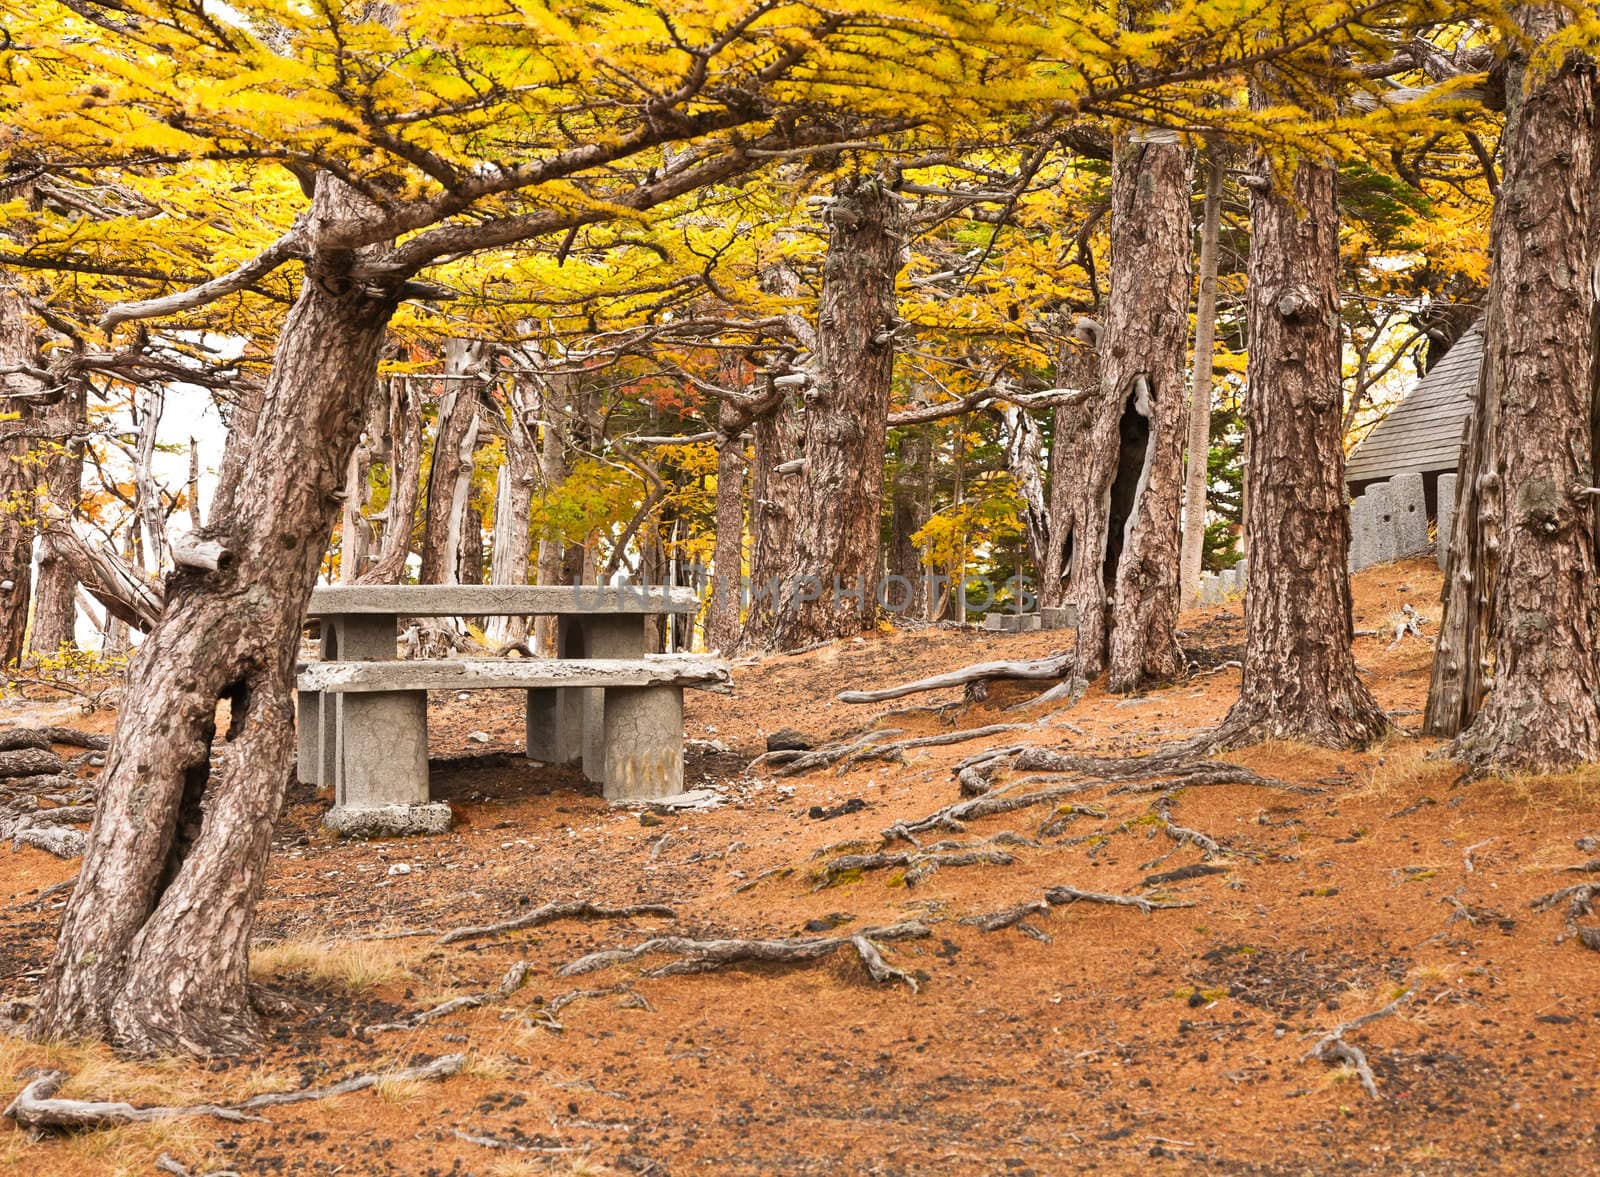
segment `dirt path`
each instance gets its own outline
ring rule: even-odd
[[[1564,913],[1530,911],[1530,899],[1586,877],[1559,871],[1590,859],[1573,841],[1595,830],[1596,778],[1460,784],[1429,743],[1403,734],[1361,756],[1274,744],[1230,759],[1315,793],[1225,783],[1178,792],[1165,815],[1228,849],[1211,857],[1166,835],[1154,793],[1118,793],[1103,785],[1067,798],[1082,814],[1048,804],[972,821],[965,832],[919,835],[972,843],[1011,833],[1033,844],[988,843],[1013,861],[938,869],[845,871],[837,884],[814,890],[815,872],[828,857],[880,847],[879,831],[960,800],[951,765],[982,748],[1022,742],[1073,754],[1130,756],[1215,723],[1238,687],[1230,667],[1134,700],[1094,694],[1071,710],[1006,711],[1030,692],[999,687],[984,702],[888,717],[906,736],[1036,719],[1029,730],[788,779],[744,768],[770,731],[792,726],[820,740],[860,729],[885,710],[834,703],[836,690],[897,681],[988,657],[1046,654],[1058,634],[992,635],[936,629],[881,635],[738,669],[734,696],[690,696],[691,777],[726,794],[725,807],[681,816],[610,810],[577,777],[520,762],[516,700],[483,694],[433,701],[435,783],[460,820],[442,839],[329,845],[314,833],[326,801],[299,789],[284,816],[257,932],[258,978],[304,1007],[275,1021],[263,1056],[234,1064],[133,1066],[78,1047],[44,1049],[0,1038],[0,1084],[9,1095],[26,1067],[51,1062],[78,1073],[69,1093],[169,1103],[329,1082],[356,1072],[467,1050],[468,1070],[438,1085],[401,1085],[271,1112],[269,1125],[191,1121],[40,1144],[0,1129],[0,1164],[34,1174],[149,1173],[164,1150],[198,1173],[225,1167],[244,1173],[1047,1174],[1082,1171],[1431,1174],[1594,1172],[1600,1012],[1593,955],[1563,935]],[[837,936],[910,919],[928,925],[927,938],[881,944],[884,959],[920,984],[872,983],[852,948],[817,962],[651,977],[661,955],[570,978],[556,971],[585,953],[659,937]],[[1412,638],[1390,651],[1389,617],[1407,600],[1436,620],[1437,571],[1418,561],[1357,576],[1357,657],[1383,703],[1414,728],[1432,649]],[[27,849],[0,853],[0,994],[25,999],[47,953],[58,901],[29,899],[76,868]],[[571,922],[440,946],[435,936],[357,941],[377,933],[494,922],[567,898],[672,905],[677,919]],[[1063,886],[1194,904],[1150,912],[1079,902],[990,934],[963,922]],[[1304,1058],[1317,1036],[1405,993],[1398,1012],[1348,1034],[1370,1062],[1379,1098],[1368,1098],[1354,1070]],[[1210,668],[1237,654],[1238,603],[1186,616],[1190,646]],[[513,997],[403,1030],[369,1032],[451,998],[491,990],[519,959],[532,971]],[[1160,883],[1149,879],[1200,864],[1222,869]],[[574,990],[606,991],[540,1013]]]

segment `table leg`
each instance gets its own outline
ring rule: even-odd
[[[320,785],[322,778],[321,734],[322,726],[322,693],[314,691],[297,691],[296,707],[297,761],[297,776],[300,781],[313,786]]]
[[[427,696],[425,691],[338,693],[337,749],[338,777],[335,806],[323,823],[339,833],[363,837],[439,833],[450,827],[449,805],[428,800]]]
[[[649,800],[683,792],[683,716],[681,687],[611,687],[607,692],[604,714],[605,783],[604,796],[611,801]]]
[[[526,732],[527,758],[549,764],[570,764],[582,758],[583,701],[579,690],[559,688],[532,688],[527,691]]]
[[[644,616],[639,614],[585,614],[580,616],[583,646],[582,658],[642,659],[646,651]],[[604,688],[584,689],[583,743],[582,754],[585,778],[604,785],[606,763],[604,711],[607,692]]]

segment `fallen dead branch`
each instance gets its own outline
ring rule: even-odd
[[[160,1106],[140,1108],[123,1102],[62,1099],[54,1097],[70,1076],[65,1071],[49,1070],[30,1081],[0,1115],[33,1132],[89,1130],[134,1123],[147,1123],[189,1117],[206,1116],[234,1122],[263,1121],[263,1117],[253,1116],[238,1108],[207,1104],[184,1106]]]
[[[599,920],[632,918],[646,916],[676,919],[676,910],[661,904],[643,904],[614,907],[600,905],[587,901],[558,901],[545,904],[521,916],[495,924],[454,928],[440,936],[437,943],[443,945],[525,929],[564,919]]]
[[[521,988],[525,982],[531,967],[526,961],[518,961],[511,966],[496,989],[451,999],[399,1022],[378,1024],[367,1027],[368,1032],[378,1032],[414,1029],[454,1013],[504,1001]]]
[[[1340,1062],[1349,1064],[1355,1071],[1369,1097],[1379,1098],[1373,1073],[1363,1051],[1358,1047],[1343,1040],[1345,1034],[1395,1013],[1411,994],[1409,988],[1385,1006],[1339,1025],[1321,1036],[1303,1058],[1327,1062]]]
[[[54,1097],[69,1075],[52,1069],[34,1078],[2,1113],[4,1117],[33,1132],[88,1130],[198,1116],[206,1116],[233,1122],[265,1122],[264,1117],[250,1114],[268,1108],[320,1100],[364,1090],[385,1082],[437,1081],[458,1074],[465,1062],[464,1054],[449,1054],[417,1067],[393,1069],[357,1075],[327,1087],[264,1093],[232,1105],[205,1104],[138,1108],[126,1103],[61,1099]]]
[[[624,999],[619,1003],[618,1008],[654,1010],[647,999],[628,985],[618,985],[604,988],[573,990],[557,996],[538,1008],[528,1021],[529,1025],[547,1029],[557,1032],[564,1032],[565,1027],[555,1016],[566,1006],[576,1001],[597,999],[609,996],[620,996]]]
[[[40,775],[65,775],[68,767],[64,760],[48,748],[22,747],[0,752],[0,778],[26,777]]]
[[[680,958],[648,971],[646,975],[660,976],[711,971],[734,964],[752,962],[792,964],[810,962],[827,957],[846,945],[854,948],[875,980],[910,979],[903,974],[888,979],[878,975],[873,961],[869,961],[857,941],[874,948],[875,942],[925,938],[932,932],[920,922],[908,921],[896,924],[865,929],[851,936],[765,940],[745,939],[698,940],[682,937],[655,938],[629,948],[602,950],[585,955],[558,970],[560,976],[580,975],[657,953],[673,954]],[[875,965],[883,965],[880,955]]]
[[[1039,680],[1061,678],[1075,666],[1075,654],[1061,652],[1042,659],[1030,661],[1000,661],[981,663],[946,673],[878,690],[841,692],[835,698],[845,703],[870,703],[886,701],[912,694],[966,685],[975,682],[995,680]]]

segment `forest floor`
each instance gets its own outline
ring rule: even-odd
[[[196,1174],[755,1174],[1360,1173],[1446,1174],[1599,1172],[1600,960],[1569,935],[1566,910],[1533,911],[1530,900],[1591,876],[1563,871],[1592,858],[1573,844],[1599,829],[1597,777],[1463,783],[1415,731],[1426,690],[1432,640],[1391,641],[1394,615],[1409,601],[1436,627],[1438,571],[1418,560],[1355,576],[1358,663],[1402,731],[1362,755],[1273,743],[1224,758],[1313,792],[1221,783],[1177,792],[1169,818],[1227,848],[1211,857],[1166,835],[1152,794],[1098,787],[1070,797],[1082,813],[1042,805],[973,820],[965,832],[918,835],[973,843],[1010,831],[1026,844],[989,843],[1012,861],[946,867],[910,883],[904,869],[853,870],[820,889],[815,875],[834,854],[879,848],[881,831],[960,800],[951,766],[983,748],[1028,743],[1069,752],[1129,757],[1215,725],[1237,693],[1240,602],[1185,614],[1186,647],[1210,672],[1133,699],[1093,692],[1074,707],[1009,710],[1041,688],[1010,683],[971,703],[954,691],[868,708],[834,701],[839,689],[884,685],[986,659],[1045,655],[1061,634],[1000,635],[938,628],[884,633],[736,668],[734,694],[689,693],[690,784],[718,791],[720,808],[672,815],[608,807],[578,776],[521,761],[518,698],[489,692],[432,701],[434,785],[459,816],[447,837],[361,844],[328,842],[316,830],[328,799],[295,785],[281,822],[253,949],[256,979],[302,1006],[269,1022],[270,1043],[258,1057],[207,1064],[119,1062],[104,1050],[0,1040],[0,1103],[45,1063],[75,1073],[63,1094],[151,1103],[223,1102],[466,1052],[466,1068],[442,1082],[387,1081],[357,1094],[265,1111],[266,1124],[191,1119],[42,1141],[0,1127],[0,1168],[33,1175],[150,1174],[164,1152]],[[701,974],[653,976],[665,953],[569,978],[557,970],[586,953],[660,937],[839,937],[910,919],[928,926],[927,938],[878,942],[884,960],[921,984],[874,983],[852,945],[809,964],[744,964]],[[73,876],[77,863],[0,848],[0,997],[27,998],[47,957],[62,898],[38,893]],[[862,730],[899,705],[926,705],[880,721],[911,736],[1023,721],[1031,728],[789,778],[747,765],[773,730],[793,727],[820,741]],[[530,930],[439,945],[439,932],[512,918],[556,899],[669,904],[677,917],[555,922]],[[1040,897],[1055,885],[1192,903],[1150,911],[1078,901],[993,933],[961,921]],[[1370,1063],[1376,1099],[1351,1067],[1305,1057],[1321,1035],[1406,993],[1392,1014],[1346,1032]],[[410,1028],[378,1030],[452,998],[492,991],[518,960],[531,971],[513,995]],[[1201,863],[1221,870],[1161,883],[1150,877]],[[44,721],[37,705],[0,718]],[[87,722],[58,707],[47,721]]]

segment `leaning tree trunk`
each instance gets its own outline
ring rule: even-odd
[[[497,474],[496,497],[493,529],[490,580],[494,585],[524,585],[528,583],[530,544],[531,501],[538,474],[537,413],[533,392],[527,381],[520,377],[513,382],[509,391],[504,437],[505,458]],[[524,643],[528,635],[528,618],[501,616],[489,620],[486,633],[491,642],[501,646]]]
[[[32,494],[37,472],[30,457],[33,408],[27,399],[2,402],[19,417],[15,422],[0,425],[0,523],[0,668],[15,664],[22,656],[29,612],[33,539]],[[0,368],[24,368],[36,372],[41,370],[36,337],[23,298],[15,291],[0,287]],[[26,371],[0,375],[0,392],[25,396],[42,392],[46,387],[44,381]]]
[[[168,579],[165,613],[134,659],[78,882],[65,910],[30,1032],[38,1039],[105,1037],[128,1051],[209,1054],[245,1050],[257,1040],[257,1021],[248,993],[247,950],[275,821],[290,774],[293,751],[293,670],[303,616],[337,510],[337,494],[374,385],[377,357],[396,298],[348,278],[352,254],[312,254],[299,298],[286,319],[254,434],[230,433],[229,450],[244,449],[203,533],[229,553],[217,573],[180,567]],[[313,204],[322,217],[336,216],[345,198],[324,179]],[[231,706],[226,740],[213,748],[219,700]]]
[[[1202,219],[1194,353],[1191,384],[1180,569],[1180,596],[1182,604],[1194,603],[1199,590],[1205,545],[1213,381],[1215,376],[1215,323],[1221,200],[1224,170],[1215,148],[1208,157],[1205,201]]]
[[[1477,405],[1460,463],[1460,508],[1426,724],[1438,735],[1470,721],[1451,748],[1455,756],[1482,771],[1553,772],[1600,760],[1600,666],[1595,652],[1600,630],[1600,577],[1595,494],[1600,397],[1595,284],[1600,278],[1600,93],[1593,63],[1574,53],[1555,70],[1532,62],[1520,46],[1509,58],[1503,176],[1494,212],[1492,268]],[[1572,20],[1564,8],[1519,8],[1518,20],[1531,43],[1547,42]]]
[[[899,198],[874,179],[859,179],[842,185],[828,214],[830,237],[818,314],[816,363],[804,418],[804,466],[785,589],[777,603],[771,640],[776,648],[793,649],[822,640],[852,635],[871,625],[877,614],[882,487],[888,408],[894,364],[894,333],[897,328],[895,287],[903,256],[905,212]]]
[[[1245,643],[1240,696],[1216,736],[1218,745],[1278,737],[1337,747],[1365,745],[1388,729],[1384,713],[1358,676],[1352,652],[1352,609],[1347,564],[1349,537],[1341,424],[1341,340],[1338,281],[1338,235],[1334,167],[1323,158],[1272,161],[1258,154],[1251,182],[1251,225],[1247,294],[1249,372],[1245,406],[1251,487],[1244,518],[1251,551],[1245,599]],[[1275,101],[1265,86],[1256,85],[1251,98],[1260,107]]]
[[[738,645],[741,634],[741,598],[744,551],[744,506],[747,463],[743,436],[744,416],[724,401],[719,407],[714,544],[712,558],[711,594],[706,623],[706,643],[709,649],[730,654]]]
[[[1029,558],[1035,570],[1042,568],[1050,545],[1049,530],[1049,504],[1046,492],[1043,437],[1039,424],[1027,409],[1014,405],[1003,405],[1000,410],[1004,428],[1005,462],[1022,502],[1023,532]]]
[[[74,648],[77,613],[76,598],[79,582],[70,563],[60,558],[54,545],[43,536],[41,528],[29,647],[36,654],[53,654],[65,646]],[[61,399],[43,414],[52,431],[70,435],[45,465],[45,482],[50,502],[69,518],[77,511],[81,493],[84,442],[82,436],[86,427],[87,387],[81,380],[67,380]]]
[[[164,411],[164,392],[158,385],[143,389],[137,420],[138,437],[134,456],[135,460],[134,473],[136,513],[139,520],[145,571],[155,576],[160,576],[166,547],[166,517],[160,486],[156,481],[153,466],[160,425]]]
[[[451,378],[441,399],[427,488],[424,532],[419,579],[424,584],[456,584],[478,429],[479,386],[475,379],[461,379],[483,362],[483,346],[478,341],[449,340],[444,371]]]
[[[392,377],[388,381],[390,451],[388,461],[389,498],[383,512],[384,524],[383,537],[377,558],[359,578],[360,584],[396,584],[402,579],[411,553],[416,507],[419,496],[422,426],[419,400],[409,380],[404,377]]]

